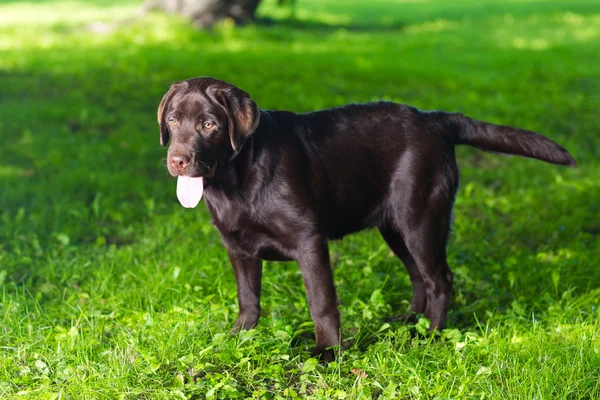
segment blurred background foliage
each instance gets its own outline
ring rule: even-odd
[[[140,12],[142,1],[0,0],[0,395],[9,398],[213,398],[297,396],[367,398],[466,398],[597,398],[599,358],[600,202],[600,106],[600,3],[595,0],[370,0],[299,0],[292,6],[273,0],[260,1],[255,21],[238,27],[231,17],[202,30],[187,17],[152,11]],[[233,339],[226,335],[236,314],[235,286],[226,255],[204,207],[184,211],[175,198],[175,184],[163,166],[165,151],[159,145],[155,108],[171,82],[195,76],[216,76],[247,90],[262,108],[302,112],[349,103],[386,99],[423,108],[462,112],[475,118],[537,130],[564,145],[576,156],[580,170],[568,170],[530,160],[501,157],[466,148],[457,151],[462,174],[448,259],[458,278],[448,329],[438,343],[411,337],[405,325],[385,323],[387,316],[405,311],[411,292],[408,276],[375,232],[364,232],[331,245],[341,304],[345,345],[342,362],[323,367],[306,360],[313,340],[304,335],[312,330],[299,272],[294,264],[267,263],[264,273],[264,317],[258,329]]]

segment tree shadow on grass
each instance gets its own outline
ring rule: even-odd
[[[331,33],[346,30],[344,31],[363,33],[376,33],[399,32],[406,28],[406,23],[400,21],[396,21],[391,23],[374,23],[360,24],[356,23],[344,24],[330,24],[314,20],[301,20],[297,19],[279,20],[266,17],[261,17],[254,22],[257,26],[269,28],[272,27],[284,27],[300,31],[309,31],[323,33]]]

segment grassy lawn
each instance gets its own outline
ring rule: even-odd
[[[139,1],[0,1],[0,399],[108,399],[357,398],[600,399],[600,3],[596,0],[369,0],[299,0],[294,21],[288,21],[289,9],[275,7],[275,0],[264,0],[259,13],[271,23],[237,29],[225,24],[210,33],[197,31],[178,17],[153,14],[114,25],[135,14]],[[294,263],[266,263],[263,281],[263,317],[258,328],[233,337],[228,334],[237,312],[235,283],[226,253],[203,205],[194,210],[182,209],[175,196],[175,183],[164,167],[156,116],[157,105],[172,81],[205,74],[230,81],[249,92],[262,108],[305,111],[347,103],[386,99],[431,109],[462,112],[475,118],[537,130],[566,146],[578,160],[579,170],[561,168],[536,161],[490,155],[464,147],[457,152],[462,176],[448,258],[457,278],[448,327],[436,340],[422,335],[426,320],[414,326],[386,322],[387,317],[406,311],[411,292],[408,274],[374,231],[355,235],[330,245],[343,320],[344,351],[337,362],[322,366],[308,356],[314,341],[301,275]],[[113,24],[109,33],[94,33],[87,28],[94,20]]]

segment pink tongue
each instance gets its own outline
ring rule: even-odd
[[[177,197],[182,205],[186,208],[195,208],[201,200],[203,192],[203,178],[199,177],[195,178],[187,176],[179,176],[177,184]]]

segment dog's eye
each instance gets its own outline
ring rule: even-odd
[[[215,125],[210,122],[204,122],[203,124],[203,128],[208,129],[212,129],[214,126]]]
[[[169,118],[168,122],[172,125],[176,125],[177,123],[177,119],[173,118]]]

